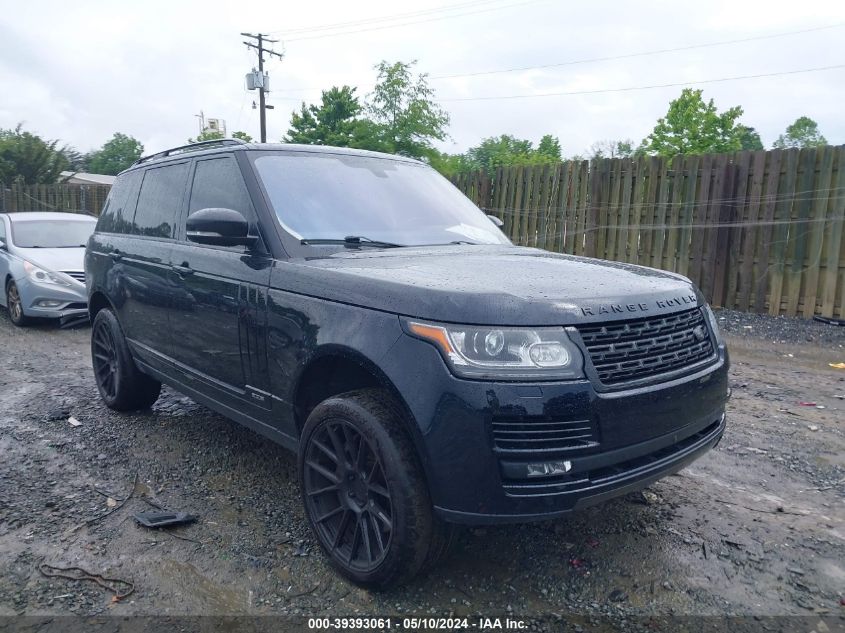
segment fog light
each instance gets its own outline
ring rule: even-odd
[[[49,308],[59,307],[62,303],[61,301],[51,300],[41,300],[36,304],[40,307]]]
[[[531,463],[527,464],[527,477],[544,477],[562,475],[567,473],[572,469],[572,465],[570,461],[559,460],[561,461],[544,462],[540,463]]]

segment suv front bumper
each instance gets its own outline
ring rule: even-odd
[[[435,348],[414,338],[401,337],[382,364],[404,397],[419,430],[415,435],[435,509],[446,521],[471,524],[521,522],[555,517],[643,487],[686,466],[718,443],[725,429],[725,406],[728,396],[728,357],[724,346],[719,347],[717,360],[693,374],[662,383],[626,390],[598,393],[588,380],[536,383],[495,383],[458,379],[449,372]],[[577,437],[582,439],[561,444],[519,438]]]

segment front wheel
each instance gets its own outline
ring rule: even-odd
[[[159,398],[161,383],[141,372],[133,360],[118,320],[110,309],[106,308],[97,313],[92,326],[92,336],[91,340],[92,362],[97,386],[103,400],[108,407],[120,411],[125,411],[149,408]]]
[[[401,410],[387,393],[379,390],[361,390],[330,398],[319,404],[309,416],[304,428],[299,453],[299,472],[306,516],[322,548],[335,568],[352,582],[376,588],[403,582],[418,573],[440,547],[435,538],[438,526],[416,452],[404,428]]]
[[[9,312],[11,322],[16,326],[21,327],[29,323],[29,318],[24,314],[23,307],[23,302],[20,296],[19,291],[14,281],[10,280],[6,287],[6,305]]]

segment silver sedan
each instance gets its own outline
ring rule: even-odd
[[[49,212],[17,212],[13,213],[0,213],[0,280],[4,291],[0,296],[0,305],[7,307],[12,323],[22,327],[33,317],[57,318],[63,326],[87,319],[87,296],[85,284],[84,261],[85,244],[96,226],[96,218],[80,214]]]

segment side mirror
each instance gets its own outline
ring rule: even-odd
[[[7,248],[6,243],[4,239],[0,238],[0,250],[7,250]]]
[[[504,227],[504,223],[501,219],[496,216],[491,214],[487,214],[488,219],[496,226],[499,228]]]
[[[187,240],[202,244],[224,246],[235,246],[239,245],[250,246],[257,242],[258,237],[254,235],[249,235],[249,223],[241,213],[233,209],[221,208],[207,208],[196,211],[187,218]]]

